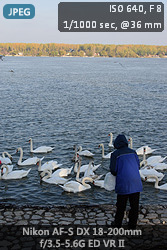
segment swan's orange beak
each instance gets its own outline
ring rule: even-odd
[[[39,166],[39,162],[37,162],[36,165]]]
[[[110,134],[107,135],[110,136]]]
[[[0,163],[1,164],[2,164],[1,160]]]

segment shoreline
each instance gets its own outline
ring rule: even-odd
[[[0,204],[0,225],[53,225],[51,224],[58,225],[111,225],[114,220],[115,213],[116,209],[115,205],[106,204],[102,205],[55,205],[42,206],[30,205],[24,205],[20,206],[9,204]],[[138,225],[167,225],[167,205],[140,205],[139,210]],[[127,224],[128,215],[129,211],[129,207],[127,206],[123,224]]]
[[[135,230],[127,230],[127,219],[129,210],[128,206],[125,214],[122,227],[119,229],[112,226],[114,219],[116,209],[115,205],[81,205],[49,206],[19,206],[8,204],[0,204],[0,250],[26,250],[57,249],[61,250],[88,249],[104,249],[102,250],[120,249],[120,242],[122,249],[129,250],[133,249],[138,250],[144,249],[148,250],[167,249],[167,205],[140,205],[138,222]],[[32,232],[31,234],[23,234],[23,231]],[[99,247],[94,247],[95,242]],[[57,232],[57,234],[53,236],[53,232]],[[72,236],[67,232],[73,232]],[[88,234],[83,233],[89,230]],[[44,234],[47,230],[48,234]]]
[[[167,58],[167,56],[159,57],[160,56],[155,56],[139,57],[117,57],[101,56],[70,56],[66,55],[62,56],[47,56],[41,55],[43,56],[39,56],[25,55],[27,56],[21,55],[5,55],[5,57],[32,57],[41,58],[45,57],[50,58],[115,58],[113,59],[122,58],[139,58],[137,59],[141,58],[156,59],[162,59]]]

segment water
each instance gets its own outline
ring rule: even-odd
[[[165,156],[167,152],[166,138],[167,130],[167,103],[167,59],[155,59],[105,58],[67,58],[7,57],[0,64],[0,134],[0,153],[7,151],[12,154],[21,146],[24,152],[23,159],[30,157],[29,138],[33,137],[34,148],[42,145],[55,146],[54,152],[45,155],[43,163],[54,158],[65,167],[73,166],[72,158],[74,153],[73,144],[82,145],[83,149],[88,149],[95,154],[94,162],[101,165],[97,172],[99,174],[108,172],[109,160],[102,160],[101,151],[98,147],[98,143],[104,143],[105,154],[111,151],[108,146],[109,140],[108,133],[112,132],[115,138],[120,131],[133,138],[134,149],[146,144],[158,150],[153,154]],[[0,180],[0,202],[7,202],[15,204],[51,205],[76,204],[115,204],[116,198],[115,191],[111,192],[95,187],[90,190],[76,194],[64,192],[59,186],[44,183],[40,183],[39,173],[36,166],[32,166],[28,177],[21,180]],[[144,190],[141,195],[141,204],[166,204],[166,191],[155,189],[151,183],[143,183]],[[19,158],[19,154],[13,154],[14,169],[26,169],[30,167],[20,167],[16,164]],[[86,164],[90,161],[83,157],[82,164]],[[167,182],[166,171],[165,176],[161,183]],[[9,71],[14,69],[14,73]],[[44,155],[36,155],[41,157]]]

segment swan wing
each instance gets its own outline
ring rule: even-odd
[[[93,166],[92,169],[94,171],[98,169],[101,165],[102,164],[98,164],[98,165]]]
[[[29,158],[22,162],[18,161],[18,165],[22,166],[35,165],[37,163],[38,159],[37,157],[31,157],[33,158]]]
[[[16,179],[20,179],[27,176],[31,169],[27,170],[29,171],[21,170],[19,170],[13,171],[8,174],[7,175],[5,178],[2,177],[2,179]]]
[[[84,150],[78,153],[80,154],[78,155],[82,156],[93,157],[95,155],[88,150]]]
[[[5,157],[4,159],[4,157],[0,157],[0,159],[1,163],[6,165],[11,164],[12,164],[12,162],[9,158]]]
[[[34,153],[44,153],[51,152],[54,148],[47,146],[41,146],[37,148],[32,151]]]

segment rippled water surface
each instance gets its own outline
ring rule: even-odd
[[[137,148],[146,144],[158,150],[153,154],[165,156],[167,151],[167,59],[156,59],[96,58],[59,58],[5,57],[4,61],[0,63],[0,153],[7,151],[12,154],[21,146],[24,152],[23,159],[31,157],[28,139],[33,137],[34,148],[42,145],[55,146],[54,152],[45,155],[44,162],[55,159],[65,167],[73,166],[72,158],[74,153],[73,144],[82,145],[83,149],[88,149],[95,154],[94,159],[95,164],[102,164],[97,173],[108,173],[109,160],[102,160],[101,151],[98,147],[98,143],[104,143],[105,153],[111,152],[108,146],[109,140],[108,133],[112,131],[115,138],[120,131],[133,138],[133,147]],[[115,204],[116,197],[115,192],[111,192],[95,187],[90,190],[78,194],[66,193],[58,186],[40,182],[37,166],[33,166],[27,178],[19,180],[0,180],[0,202],[7,202],[15,204],[53,205],[74,204],[95,204],[106,203]],[[143,183],[144,190],[141,195],[141,204],[166,204],[166,191],[155,189],[151,183]],[[19,154],[14,154],[13,159],[14,169],[27,169],[30,167],[18,167],[17,162],[19,158]],[[86,164],[90,161],[83,157],[82,164]],[[161,183],[167,182],[166,170],[165,177]],[[70,176],[74,179],[74,173]]]

